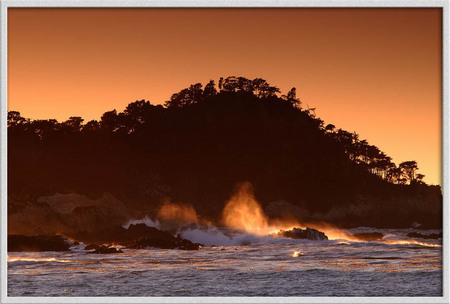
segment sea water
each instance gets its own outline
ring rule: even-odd
[[[8,252],[7,287],[8,296],[39,296],[43,297],[62,296],[179,296],[183,297],[196,296],[442,296],[442,253],[441,240],[415,239],[406,237],[407,232],[435,233],[440,231],[400,230],[375,230],[384,234],[383,241],[359,242],[345,240],[309,241],[267,236],[257,236],[246,233],[231,235],[215,231],[185,231],[182,237],[216,246],[206,246],[197,251],[169,250],[151,248],[140,250],[123,249],[123,254],[87,254],[82,245],[75,247],[69,252]],[[369,228],[356,228],[351,233],[375,231]]]

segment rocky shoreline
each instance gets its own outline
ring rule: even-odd
[[[127,229],[120,226],[96,232],[96,233],[81,231],[68,237],[78,240],[73,242],[64,236],[60,235],[36,235],[32,236],[18,235],[8,235],[8,252],[64,251],[70,251],[72,246],[77,246],[81,242],[87,245],[82,249],[94,254],[101,254],[122,253],[122,249],[141,249],[154,248],[167,249],[190,250],[197,250],[205,245],[199,243],[195,243],[183,238],[179,235],[174,236],[170,232],[164,231],[142,224],[131,224]],[[291,230],[285,231],[281,230],[276,236],[297,239],[320,240],[328,240],[328,238],[323,232],[310,228],[303,229],[299,228],[294,228]]]
[[[174,236],[168,232],[159,230],[153,227],[149,227],[144,224],[131,225],[126,229],[120,226],[105,230],[95,233],[82,231],[70,237],[86,244],[85,250],[94,250],[93,253],[120,253],[121,251],[112,246],[112,244],[129,249],[143,249],[151,247],[165,249],[198,250],[202,244],[194,243],[179,236]],[[61,235],[37,235],[33,236],[17,235],[8,235],[8,252],[35,251],[70,251],[70,247],[74,244],[70,240]]]

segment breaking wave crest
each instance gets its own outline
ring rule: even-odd
[[[144,224],[149,227],[160,228],[160,223],[157,219],[153,221],[147,215],[141,219],[131,219],[122,225],[123,228],[128,229],[130,225],[143,224]]]
[[[68,260],[53,258],[41,258],[21,257],[8,257],[8,266],[12,266],[27,265],[38,263],[47,263],[51,262],[60,263],[66,263],[70,262],[72,261]]]
[[[180,233],[182,237],[196,243],[200,243],[209,246],[239,246],[252,244],[259,243],[266,241],[272,240],[275,238],[269,235],[265,236],[256,235],[251,233],[233,231],[225,228],[222,229],[214,227],[208,227],[206,228],[202,228],[190,229],[183,231]]]

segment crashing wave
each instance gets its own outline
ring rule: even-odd
[[[143,224],[144,224],[149,227],[153,227],[159,229],[160,227],[160,222],[156,219],[155,221],[151,220],[147,215],[141,219],[131,219],[126,222],[127,223],[122,224],[122,227],[126,229],[128,229],[130,225]]]

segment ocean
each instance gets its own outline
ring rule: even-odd
[[[75,296],[79,297],[108,296],[112,297],[125,296],[168,296],[188,297],[193,296],[373,296],[443,296],[442,249],[440,239],[427,239],[406,237],[411,232],[426,234],[442,232],[438,230],[398,229],[376,229],[362,227],[348,230],[352,233],[381,232],[384,236],[382,240],[365,242],[339,238],[320,241],[293,239],[268,235],[264,236],[241,232],[222,231],[218,228],[184,231],[182,237],[208,245],[197,251],[169,250],[151,248],[139,250],[124,249],[122,254],[87,254],[83,244],[72,247],[70,252],[8,252],[7,287],[7,296],[42,297]]]

